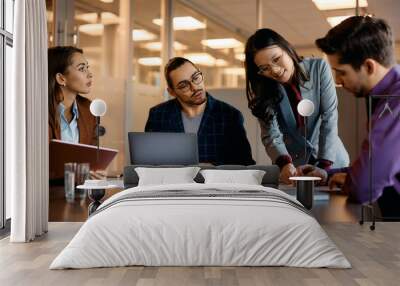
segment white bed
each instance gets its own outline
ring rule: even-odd
[[[135,265],[156,266],[277,266],[351,268],[350,264],[342,253],[330,239],[315,219],[294,199],[279,190],[262,186],[230,184],[192,184],[179,184],[135,187],[116,194],[101,205],[96,213],[87,220],[72,240],[50,265],[50,269],[108,267]],[[166,193],[176,194],[171,196],[165,196]],[[201,194],[191,197],[191,193]]]

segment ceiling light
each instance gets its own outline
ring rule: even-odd
[[[329,10],[346,9],[355,8],[356,6],[356,0],[312,0],[319,10]],[[359,7],[367,7],[368,5],[367,0],[359,0]]]
[[[102,12],[101,15],[101,22],[104,24],[118,24],[119,22],[119,17],[113,13],[109,12]]]
[[[132,32],[132,40],[135,41],[142,41],[153,40],[157,38],[157,37],[155,34],[151,33],[146,30],[142,29],[133,29]]]
[[[339,24],[346,19],[352,16],[336,16],[334,17],[329,17],[327,18],[327,22],[329,23],[331,27],[333,27]]]
[[[79,32],[80,32],[93,36],[99,36],[103,34],[104,26],[103,24],[85,24],[79,26]]]
[[[101,2],[106,3],[113,3],[113,0],[100,0]]]
[[[245,72],[244,68],[236,67],[232,67],[228,68],[225,68],[224,70],[224,74],[230,75],[241,76],[245,76]]]
[[[223,67],[228,65],[228,62],[226,60],[222,59],[216,59],[215,64],[215,65],[219,67]]]
[[[148,42],[150,43],[143,44],[142,47],[152,51],[161,51],[161,46],[162,48],[161,42]],[[173,49],[177,51],[185,50],[188,48],[187,46],[175,41],[173,45]]]
[[[160,66],[162,62],[161,58],[159,57],[142,57],[144,58],[139,58],[138,61],[139,64],[147,66]]]
[[[185,16],[183,17],[174,17],[173,20],[173,29],[176,30],[191,30],[202,29],[206,28],[206,25],[195,18],[190,16]],[[152,22],[157,25],[160,26],[162,25],[162,20],[158,18],[159,19],[153,19]]]
[[[96,23],[100,22],[103,24],[118,24],[119,22],[119,17],[113,13],[109,12],[103,12],[99,13],[85,13],[76,15],[75,18],[78,20],[90,23]],[[99,16],[100,14],[100,18],[99,20]]]
[[[90,23],[97,23],[98,19],[98,13],[85,13],[81,14],[77,14],[75,17],[75,19]]]
[[[196,64],[207,66],[214,66],[216,61],[216,60],[214,57],[207,53],[189,53],[184,55],[184,57]]]
[[[214,39],[202,40],[201,43],[202,45],[207,46],[213,49],[217,49],[234,48],[242,47],[243,46],[242,42],[239,41],[233,38],[225,38],[221,39]]]
[[[239,53],[235,54],[235,59],[239,60],[240,61],[245,61],[245,54],[243,53]]]

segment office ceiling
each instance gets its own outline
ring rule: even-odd
[[[190,52],[211,52],[215,57],[225,59],[237,65],[242,63],[235,58],[234,52],[225,53],[219,50],[211,50],[201,45],[201,39],[224,38],[234,37],[243,42],[257,29],[257,14],[256,10],[257,0],[175,0],[173,4],[174,8],[174,16],[192,16],[207,24],[207,29],[192,31],[174,31],[175,40],[189,47]],[[324,36],[331,27],[326,20],[327,16],[349,15],[354,14],[354,9],[341,10],[328,12],[318,10],[311,0],[262,0],[263,14],[263,27],[272,28],[281,34],[298,49],[303,48],[301,55],[314,54],[316,50],[314,43],[315,39]],[[155,34],[159,42],[160,36],[160,27],[152,23],[152,19],[160,17],[160,0],[132,0],[134,28],[143,28]],[[400,41],[400,19],[398,15],[400,11],[400,0],[368,0],[368,7],[361,13],[368,13],[386,19],[393,28],[397,41]],[[114,0],[110,5],[97,0],[75,0],[76,14],[107,11],[119,14],[119,0]],[[100,46],[101,37],[85,37],[90,40],[85,46]],[[150,52],[145,49],[141,49],[137,55],[146,56],[158,56],[160,52]],[[48,10],[52,4],[52,0],[46,0]],[[138,49],[142,44],[138,43]]]
[[[326,34],[330,27],[326,20],[327,16],[349,15],[354,13],[354,9],[349,9],[327,12],[318,10],[311,0],[261,0],[263,8],[263,26],[271,28],[277,31],[283,35],[293,44],[297,47],[313,47],[315,39],[321,37]],[[231,27],[231,32],[241,35],[241,40],[245,40],[257,28],[256,21],[256,4],[257,0],[176,0],[173,5],[179,8],[174,11],[178,14],[186,14],[182,5],[191,6],[206,17],[210,17]],[[393,28],[397,40],[400,41],[400,17],[397,16],[400,12],[400,0],[368,0],[368,6],[364,12],[386,19]],[[158,27],[151,24],[151,19],[160,16],[160,0],[133,0],[134,18],[134,22],[138,21],[151,30],[156,31]],[[106,9],[118,13],[118,8],[119,0],[114,0],[113,4],[106,4],[98,0],[74,0],[82,11],[87,10],[93,11]],[[218,37],[218,32],[214,36],[212,31],[217,29],[208,29],[209,37]],[[208,25],[214,25],[211,20]]]
[[[346,15],[355,11],[351,10],[342,10],[328,13],[318,10],[311,0],[262,0],[263,12],[263,26],[271,28],[279,32],[283,35],[291,42],[298,47],[313,47],[315,39],[324,36],[330,27],[326,20],[326,16],[331,16]],[[252,33],[256,28],[256,0],[189,0],[184,2],[191,3],[207,11],[211,11],[213,15],[230,23],[235,27]],[[400,17],[398,17],[400,10],[400,1],[396,0],[368,0],[368,5],[366,12],[385,19],[389,22],[395,32],[397,41],[400,41]]]

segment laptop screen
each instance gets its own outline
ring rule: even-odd
[[[152,132],[130,132],[128,133],[131,164],[138,165],[197,165],[199,162],[197,136],[197,134],[191,133]]]

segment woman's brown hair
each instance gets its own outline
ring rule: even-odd
[[[60,123],[57,107],[58,108],[59,103],[63,101],[63,96],[59,85],[56,80],[56,76],[58,73],[65,74],[67,69],[72,63],[72,57],[74,53],[79,53],[83,54],[83,50],[75,47],[69,46],[56,46],[48,49],[48,105],[49,123],[53,128],[57,128]]]

